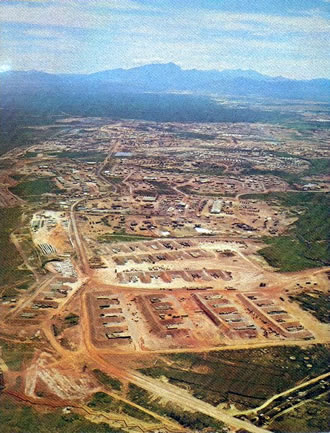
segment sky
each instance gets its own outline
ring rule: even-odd
[[[253,69],[264,74],[299,79],[309,79],[319,77],[330,78],[330,28],[329,24],[330,0],[0,0],[0,71],[11,70],[40,70],[52,73],[88,73],[117,68],[129,68],[151,63],[164,63],[173,62],[185,69]]]

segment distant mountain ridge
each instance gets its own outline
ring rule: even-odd
[[[267,76],[253,70],[249,70],[235,69],[231,70],[229,69],[220,71],[215,69],[211,70],[183,69],[174,63],[170,62],[165,64],[159,63],[150,64],[132,68],[126,69],[121,68],[112,70],[108,70],[90,74],[90,76],[127,77],[131,76],[140,77],[152,76],[169,75],[178,78],[183,78],[199,77],[202,79],[209,79],[224,78],[222,79],[245,78],[263,80],[273,79],[273,77]]]
[[[330,79],[296,80],[280,77],[271,77],[252,70],[235,69],[231,70],[199,70],[195,69],[185,70],[173,63],[159,64],[161,63],[140,66],[128,69],[114,69],[88,74],[53,74],[40,71],[9,71],[0,73],[0,96],[21,93],[45,92],[49,94],[59,91],[79,93],[80,92],[136,92],[140,93],[147,92],[190,92],[198,94],[241,97],[268,97],[282,99],[298,99],[330,102]]]

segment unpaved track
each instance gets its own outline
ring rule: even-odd
[[[25,297],[21,298],[14,309],[10,310],[6,317],[4,318],[7,318],[15,316],[31,302],[39,296],[40,292],[48,285],[54,280],[57,278],[57,275],[51,274],[53,275],[48,275],[44,278],[42,282],[40,281],[36,282],[30,289],[31,293],[31,296],[27,295]],[[37,286],[37,290],[33,292],[34,288],[36,288]]]
[[[63,348],[56,340],[50,329],[46,326],[42,329],[55,350],[59,354],[65,359],[70,359],[69,363],[81,363],[83,359],[84,355],[89,358],[89,362],[104,372],[110,375],[130,382],[150,392],[154,395],[176,404],[187,410],[195,412],[200,412],[226,424],[239,429],[243,429],[252,433],[265,433],[270,431],[255,426],[249,422],[238,419],[192,396],[186,391],[175,386],[143,375],[137,372],[126,369],[124,367],[111,364],[106,361],[100,356],[90,341],[87,310],[85,302],[82,303],[82,320],[85,326],[85,337],[84,341],[85,351],[82,347],[80,352],[70,352]]]
[[[34,406],[41,406],[50,407],[54,409],[69,407],[83,411],[90,416],[99,418],[100,416],[109,422],[119,421],[124,428],[138,429],[143,432],[148,431],[153,432],[161,427],[163,429],[169,432],[178,433],[186,430],[185,429],[150,411],[143,410],[162,422],[162,425],[158,424],[152,424],[136,420],[134,418],[134,423],[130,422],[129,417],[121,414],[110,414],[106,412],[93,410],[85,405],[79,405],[71,401],[38,399],[33,398],[14,391],[4,390],[3,393],[26,403],[28,403]],[[140,408],[139,406],[126,401],[134,407]],[[119,397],[111,393],[107,393],[112,396]],[[126,399],[120,399],[124,401]]]
[[[101,390],[105,393],[116,399],[121,401],[127,404],[152,416],[157,419],[163,424],[173,430],[177,432],[180,431],[185,431],[185,429],[181,426],[173,421],[170,420],[160,415],[129,400],[114,393],[105,390]]]
[[[72,230],[74,239],[74,243],[82,266],[82,270],[84,274],[89,275],[90,271],[89,263],[87,257],[83,242],[80,236],[79,230],[77,226],[77,223],[75,214],[75,210],[76,206],[82,202],[87,199],[84,198],[79,200],[72,204],[70,211],[70,215],[71,225]]]
[[[298,390],[307,386],[325,379],[330,376],[330,372],[328,372],[321,375],[294,387],[287,390],[279,394],[273,396],[262,404],[261,406],[245,411],[239,413],[239,415],[246,415],[259,412],[261,410],[265,408],[278,398],[284,396],[286,396]]]
[[[46,337],[49,341],[58,354],[62,356],[62,362],[64,358],[69,365],[75,365],[80,364],[84,362],[84,357],[85,351],[71,352],[67,350],[57,341],[49,327],[45,324],[43,327],[43,331]],[[147,413],[160,421],[165,425],[172,431],[180,431],[180,427],[176,423],[169,420],[145,408],[118,395],[105,390],[101,390],[114,398],[115,398],[124,402],[142,411]],[[111,368],[111,374],[114,375],[113,369],[101,358],[100,359],[102,365],[101,367],[104,372],[104,362],[108,368],[107,369]],[[88,361],[95,364],[93,356]],[[124,375],[120,374],[120,378],[124,378]],[[99,366],[98,362],[96,365]]]
[[[99,366],[102,371],[107,372],[112,375],[125,379],[161,398],[178,405],[184,409],[196,412],[200,412],[237,429],[242,429],[252,433],[269,433],[269,430],[268,430],[255,426],[249,422],[238,419],[188,394],[188,392],[168,383],[164,383],[162,382],[132,371],[121,369],[112,365],[111,366],[100,357],[93,355],[93,359]]]
[[[23,260],[25,265],[30,271],[32,273],[33,273],[35,280],[37,283],[39,281],[40,277],[36,272],[33,267],[29,264],[28,259],[24,251],[21,246],[19,241],[17,237],[14,233],[11,233],[10,238],[11,242],[13,243]]]

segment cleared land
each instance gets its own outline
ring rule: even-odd
[[[326,306],[330,276],[328,212],[330,183],[326,170],[329,154],[326,145],[330,136],[325,128],[307,125],[252,123],[163,123],[95,118],[57,118],[55,125],[40,125],[38,136],[48,139],[10,150],[0,158],[0,217],[1,232],[0,248],[6,255],[0,255],[0,357],[1,419],[5,420],[5,432],[98,432],[162,432],[171,433],[215,430],[221,432],[242,430],[257,433],[270,430],[311,432],[323,426],[328,378],[329,319]]]

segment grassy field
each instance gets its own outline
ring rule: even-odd
[[[45,413],[45,409],[40,413],[33,408],[21,405],[15,400],[3,395],[0,398],[0,407],[1,433],[90,433],[124,433],[124,431],[118,428],[112,428],[108,425],[104,423],[95,424],[89,421],[80,415],[73,413],[64,414],[61,409]]]
[[[72,152],[65,151],[61,152],[52,152],[48,154],[58,157],[56,158],[81,159],[86,161],[95,162],[99,162],[104,160],[106,156],[106,154],[102,153],[97,153],[93,151],[88,151],[84,152],[74,151]]]
[[[38,153],[36,152],[27,152],[24,154],[24,158],[30,159],[28,158],[33,158],[37,157]]]
[[[244,175],[272,175],[280,178],[287,182],[291,185],[296,184],[303,184],[308,182],[303,178],[307,176],[318,175],[325,175],[329,173],[330,167],[330,160],[326,158],[321,159],[309,159],[308,161],[310,164],[309,168],[300,173],[292,173],[288,171],[278,170],[269,170],[255,169],[251,167],[246,168],[243,172]],[[287,158],[300,158],[296,155],[290,154],[285,152],[281,152],[271,151],[271,153],[278,157]]]
[[[250,168],[248,168],[243,171],[244,176],[245,175],[261,175],[270,176],[272,175],[280,178],[285,181],[289,184],[292,185],[297,183],[301,183],[301,175],[285,171],[277,170],[265,170]]]
[[[148,180],[148,183],[154,186],[158,194],[163,195],[175,195],[176,193],[171,187],[171,186],[164,182],[153,180]],[[144,195],[148,195],[147,193]]]
[[[0,287],[9,284],[14,284],[20,282],[30,276],[30,272],[26,271],[21,271],[16,268],[22,264],[22,260],[15,247],[10,240],[10,233],[20,224],[21,212],[20,208],[0,208],[0,252],[6,252],[6,254],[0,254]]]
[[[326,193],[318,192],[302,192],[298,191],[296,192],[273,192],[265,194],[266,193],[245,194],[240,197],[243,199],[251,199],[267,201],[269,203],[277,203],[281,205],[289,207],[294,206],[302,206],[304,209],[310,201],[314,200],[315,197],[322,196],[326,196]]]
[[[23,364],[31,360],[33,356],[34,352],[34,348],[32,344],[16,343],[11,343],[6,340],[0,339],[0,345],[2,353],[2,357],[5,362],[10,370],[18,371],[22,368]]]
[[[210,141],[215,140],[216,136],[214,135],[199,133],[187,131],[182,131],[184,132],[178,131],[169,131],[172,132],[177,136],[181,138],[190,140],[193,139],[205,140],[207,141],[212,140]]]
[[[50,178],[38,178],[40,179],[23,181],[14,187],[10,188],[11,192],[17,195],[24,200],[33,201],[31,202],[40,200],[41,195],[47,193],[58,193],[60,192]]]
[[[259,406],[268,398],[287,389],[312,376],[316,376],[326,371],[328,366],[328,350],[323,346],[315,346],[304,350],[298,347],[274,347],[270,348],[200,353],[192,353],[168,355],[166,358],[171,362],[170,367],[167,362],[161,361],[154,367],[141,369],[142,373],[158,378],[164,376],[172,383],[189,390],[194,396],[215,406],[220,403],[233,402],[239,407],[243,409]],[[308,363],[313,365],[312,369],[308,367]]]
[[[122,182],[124,178],[122,177],[117,176],[117,177],[115,176],[110,177],[108,178],[111,183],[118,184],[122,183]]]
[[[98,237],[98,241],[101,242],[111,243],[114,242],[130,242],[148,240],[155,239],[155,238],[144,236],[133,235],[119,234],[113,233],[115,234],[105,234]]]
[[[307,311],[314,315],[317,319],[324,323],[330,323],[330,297],[329,293],[323,293],[315,291],[311,293],[302,293],[294,296],[290,296],[290,299],[295,301],[299,303],[302,308]]]
[[[111,389],[119,391],[121,390],[122,386],[121,382],[117,379],[111,377],[101,371],[101,370],[96,369],[92,371],[98,381],[107,387],[109,387]]]

